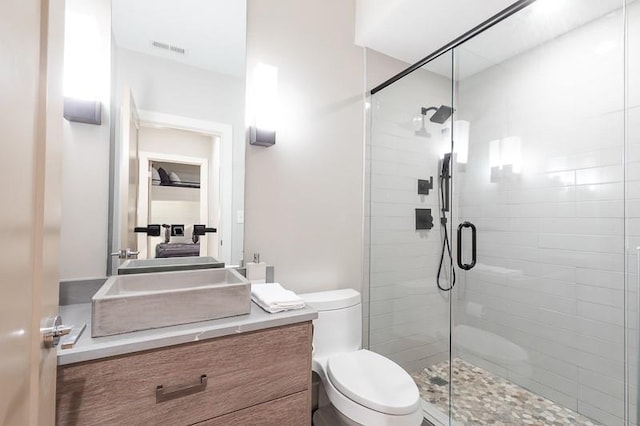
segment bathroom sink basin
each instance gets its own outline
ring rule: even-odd
[[[159,272],[163,272],[189,270],[216,268],[224,268],[225,264],[212,257],[206,256],[199,256],[197,257],[184,257],[166,258],[144,259],[134,259],[126,260],[118,269],[118,275]]]
[[[197,270],[111,276],[92,298],[92,336],[97,337],[148,329],[246,314],[250,313],[250,282],[234,269],[203,269]]]

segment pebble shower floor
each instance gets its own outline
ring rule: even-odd
[[[452,411],[454,420],[464,425],[492,425],[496,426],[507,425],[562,426],[568,425],[589,426],[601,426],[601,424],[553,402],[472,364],[457,358],[453,360],[454,366],[452,373],[454,406]],[[412,375],[419,388],[421,397],[445,413],[448,413],[449,385],[449,361],[444,361]]]

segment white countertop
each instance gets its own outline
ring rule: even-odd
[[[307,307],[302,309],[273,314],[266,312],[252,302],[250,314],[207,321],[133,332],[110,336],[91,338],[91,303],[86,303],[60,306],[59,311],[66,325],[80,326],[86,323],[87,327],[73,348],[65,349],[58,347],[58,365],[63,365],[86,361],[191,342],[286,325],[313,320],[317,317],[317,311]]]

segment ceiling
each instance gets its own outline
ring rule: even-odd
[[[511,4],[513,0],[376,0],[356,0],[356,44],[371,48],[408,63],[414,63],[436,50]]]
[[[112,28],[115,42],[118,47],[178,61],[193,66],[224,74],[245,77],[246,26],[246,1],[233,0],[112,0]],[[153,41],[186,49],[184,54],[152,46]]]
[[[418,61],[510,5],[514,0],[450,0],[445,2],[433,0],[357,0],[356,43],[411,64]],[[550,40],[621,7],[621,0],[538,0],[526,8],[464,44],[459,48],[464,58],[464,67],[458,67],[456,78],[463,79]],[[451,61],[439,60],[430,64],[428,70],[447,76],[451,75]]]

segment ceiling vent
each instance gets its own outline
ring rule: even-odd
[[[184,55],[186,52],[184,48],[156,41],[152,41],[151,43],[153,47],[154,47],[170,51],[175,53]]]

